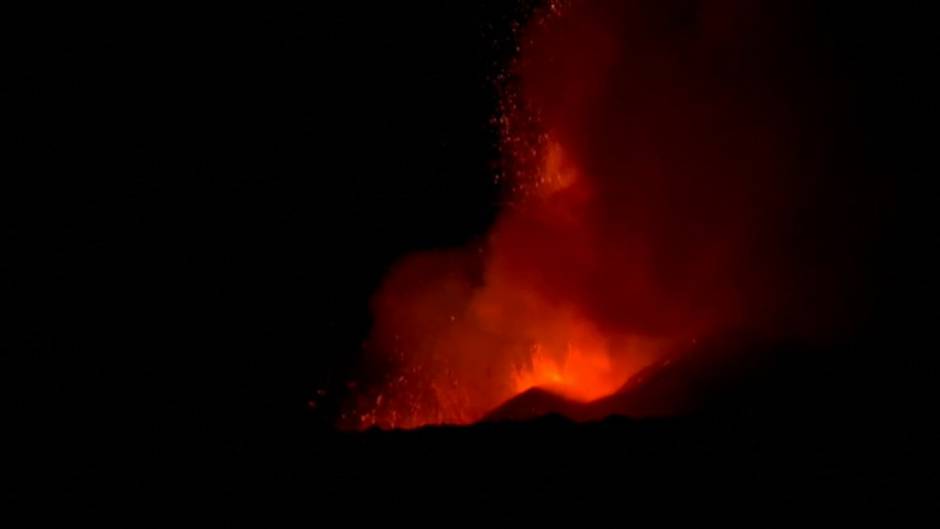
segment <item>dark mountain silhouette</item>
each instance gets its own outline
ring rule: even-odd
[[[635,418],[682,416],[701,413],[734,414],[750,414],[787,410],[806,414],[813,407],[821,409],[832,406],[833,396],[825,387],[845,387],[840,376],[827,381],[822,378],[832,376],[833,364],[839,362],[839,352],[793,343],[776,344],[749,337],[730,336],[719,338],[667,357],[647,367],[632,377],[614,394],[586,403],[573,401],[546,389],[533,388],[509,400],[487,415],[484,422],[531,419],[555,413],[576,422],[599,421],[611,416],[623,416]]]

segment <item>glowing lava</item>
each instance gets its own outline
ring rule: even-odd
[[[610,394],[623,384],[622,375],[614,374],[609,356],[604,352],[586,352],[579,348],[570,346],[560,362],[543,352],[541,347],[536,345],[528,366],[517,370],[513,376],[513,385],[516,392],[521,393],[535,387],[543,388],[575,400],[588,401]]]
[[[415,427],[427,424],[474,422],[519,393],[538,386],[582,402],[614,393],[633,375],[677,345],[735,329],[775,336],[810,336],[845,310],[854,241],[841,236],[851,228],[851,203],[841,199],[842,186],[826,187],[831,168],[822,155],[827,128],[807,116],[831,103],[817,87],[795,84],[806,61],[784,33],[771,31],[788,12],[772,3],[755,10],[752,2],[708,3],[648,1],[552,3],[517,35],[520,53],[505,74],[499,120],[503,161],[497,179],[507,192],[506,203],[487,235],[463,248],[420,252],[406,256],[391,269],[372,301],[374,320],[361,372],[374,377],[361,385],[341,427]]]

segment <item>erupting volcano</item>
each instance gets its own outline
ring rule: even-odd
[[[820,82],[825,76],[796,74],[822,68],[818,58],[805,55],[792,31],[799,23],[783,5],[759,8],[744,0],[723,2],[553,2],[541,9],[517,33],[518,53],[499,80],[503,96],[497,120],[504,154],[497,180],[507,200],[488,234],[462,248],[430,250],[407,256],[394,266],[373,299],[374,322],[362,370],[381,374],[381,382],[362,386],[343,418],[343,427],[409,428],[429,424],[465,424],[480,420],[507,400],[537,387],[576,403],[588,403],[619,392],[640,371],[663,359],[683,356],[698,341],[730,332],[814,340],[826,338],[852,322],[849,293],[858,279],[851,271],[867,226],[860,219],[870,190],[854,182],[828,155],[838,143],[826,125],[839,116],[838,82]]]

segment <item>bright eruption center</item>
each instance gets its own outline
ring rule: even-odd
[[[568,344],[565,352],[560,360],[546,352],[540,344],[533,347],[533,353],[528,364],[517,369],[512,376],[513,387],[516,393],[521,393],[535,387],[544,388],[574,400],[589,401],[605,396],[613,392],[625,381],[614,371],[607,351],[586,349]]]

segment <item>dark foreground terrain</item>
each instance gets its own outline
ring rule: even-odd
[[[210,519],[267,520],[292,517],[312,523],[328,513],[355,521],[414,520],[515,513],[530,519],[552,518],[563,513],[653,513],[657,516],[695,519],[709,512],[746,516],[756,523],[820,509],[841,518],[875,513],[908,517],[913,507],[930,505],[925,493],[917,493],[919,471],[910,455],[899,449],[897,439],[887,437],[877,420],[853,433],[821,431],[817,425],[788,421],[741,424],[739,417],[704,417],[637,421],[613,417],[596,423],[576,424],[555,415],[523,423],[482,424],[468,427],[432,427],[415,431],[336,433],[312,437],[281,438],[275,433],[265,442],[241,450],[204,448],[206,452],[178,454],[159,464],[137,460],[120,470],[110,488],[88,497],[88,489],[77,490],[81,510],[108,517],[116,515],[127,519],[204,516]],[[100,475],[86,485],[101,487]]]
[[[465,427],[429,427],[408,431],[337,432],[297,416],[242,417],[242,423],[219,425],[209,416],[175,417],[171,429],[151,425],[133,433],[146,438],[129,440],[126,431],[72,459],[84,465],[67,490],[77,510],[105,516],[156,517],[200,516],[249,520],[288,516],[317,521],[328,511],[351,521],[413,519],[515,512],[529,519],[553,517],[560,513],[651,512],[658,516],[690,518],[713,512],[743,515],[756,524],[820,509],[839,517],[866,517],[872,512],[901,518],[930,505],[927,466],[913,453],[917,440],[902,413],[889,414],[877,404],[892,408],[901,402],[886,395],[863,394],[832,373],[834,356],[813,368],[791,349],[792,363],[779,362],[764,373],[750,367],[739,385],[727,376],[732,368],[712,356],[719,378],[698,376],[696,401],[708,403],[674,417],[633,419],[618,415],[579,424],[557,414],[508,420],[495,413],[487,422]],[[702,360],[693,358],[655,374],[647,374],[626,394],[634,396],[666,385],[668,377],[681,377],[689,388],[687,367]],[[501,411],[520,411],[519,403],[535,402],[537,412],[555,406],[555,396],[530,391]],[[722,382],[709,390],[708,379]],[[88,454],[103,452],[101,460]]]

